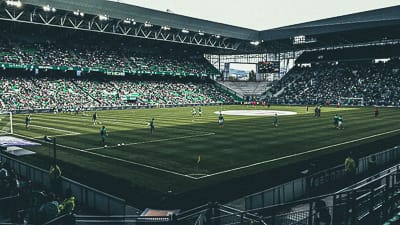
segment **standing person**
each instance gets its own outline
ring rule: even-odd
[[[321,198],[320,200],[318,200],[313,204],[315,205],[314,207],[315,211],[314,224],[323,225],[330,225],[331,223],[331,216],[329,210],[329,209],[326,205],[325,200],[324,202]]]
[[[202,110],[201,106],[199,106],[198,111],[199,116],[201,117],[202,115]]]
[[[31,119],[31,115],[29,115],[31,114],[27,115],[25,119],[25,124],[27,130],[30,124]]]
[[[108,134],[105,126],[102,126],[101,130],[100,131],[101,138],[103,145],[105,143],[105,139],[107,135],[108,137]]]
[[[338,118],[338,124],[337,128],[340,129],[344,129],[343,122],[343,116],[339,115]]]
[[[194,106],[192,109],[192,117],[193,119],[196,115],[196,109]]]
[[[92,116],[93,124],[94,125],[96,125],[97,117],[97,113],[96,110]]]
[[[338,128],[339,118],[340,117],[336,114],[334,117],[334,127],[337,128]]]
[[[273,118],[273,125],[275,129],[278,125],[278,116],[276,112]]]
[[[62,175],[60,167],[57,165],[51,165],[49,171],[49,173],[50,185],[53,192],[58,195],[62,194],[62,188],[61,184],[62,180],[61,174]]]
[[[218,119],[218,123],[221,129],[222,128],[224,127],[224,118],[222,114],[222,112],[220,112]]]
[[[377,107],[375,107],[374,112],[375,118],[377,118],[379,114],[379,111]]]
[[[345,173],[345,177],[347,181],[348,184],[350,184],[353,180],[355,178],[356,172],[356,164],[354,159],[353,158],[353,154],[354,153],[350,152],[349,153],[345,160],[344,165]]]
[[[150,128],[150,133],[153,134],[155,128],[154,127],[154,118],[152,118],[149,124]]]
[[[307,103],[306,108],[306,112],[309,112],[309,105]]]

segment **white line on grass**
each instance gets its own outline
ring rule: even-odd
[[[29,125],[29,127],[37,127],[46,129],[51,130],[59,131],[67,133],[77,135],[81,133],[65,130],[59,129],[50,127],[35,125]],[[23,125],[25,124],[19,123],[17,124]]]
[[[189,175],[183,174],[176,172],[164,169],[159,168],[152,166],[140,163],[130,161],[114,157],[101,154],[84,150],[72,147],[59,144],[55,144],[58,146],[69,149],[85,153],[93,155],[104,158],[118,161],[134,165],[156,170],[159,171],[175,175],[181,176],[192,179],[198,179]],[[44,143],[46,142],[41,140],[40,140],[30,137],[22,135],[16,134],[15,133],[12,135],[18,136],[37,141]]]
[[[323,147],[314,149],[307,151],[290,155],[285,156],[273,159],[260,162],[248,165],[235,168],[210,174],[201,177],[195,178],[197,179],[201,179],[213,176],[224,174],[230,172],[244,169],[256,166],[286,159],[303,155],[314,152],[316,152],[330,148],[334,147],[348,144],[368,139],[388,134],[393,133],[400,131],[400,129],[396,129],[394,130],[385,132],[365,137],[348,141]]]
[[[141,144],[154,143],[168,141],[174,140],[185,139],[196,137],[206,136],[215,135],[215,133],[206,133],[204,134],[192,135],[186,136],[182,136],[178,137],[161,139],[146,141],[137,142],[120,145],[109,146],[106,148],[124,147],[124,146],[137,145]],[[104,149],[104,147],[96,147],[94,148],[83,149],[86,151],[89,151],[101,149]]]
[[[55,135],[47,135],[50,137],[60,137],[71,136],[75,136],[81,134],[79,133],[75,134],[69,134]],[[38,136],[33,138],[38,139],[45,137],[43,136]]]

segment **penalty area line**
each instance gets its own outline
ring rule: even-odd
[[[388,134],[393,133],[400,131],[400,129],[397,129],[393,130],[365,137],[339,143],[331,145],[306,151],[277,158],[260,162],[259,162],[252,164],[231,169],[218,172],[202,176],[197,178],[197,179],[201,179],[210,177],[227,173],[252,167],[273,162],[295,157],[303,155],[310,153],[316,152],[334,147],[335,147],[348,144],[357,142]]]
[[[206,136],[215,135],[215,133],[202,133],[204,134],[191,135],[187,136],[183,136],[171,138],[160,139],[147,141],[135,142],[122,145],[116,145],[106,147],[108,148],[112,148],[128,146],[135,145],[145,144],[149,143],[153,143],[169,141],[173,140],[186,139],[195,137],[199,137]],[[104,147],[97,147],[93,148],[83,149],[86,151],[91,151],[95,150],[104,149]]]
[[[71,131],[60,129],[50,127],[35,125],[31,125],[30,123],[29,127],[35,127],[42,128],[50,130],[60,131],[66,133],[70,135],[78,135],[82,133],[80,133]],[[25,124],[19,123],[16,124],[20,125],[24,125]]]
[[[159,168],[152,166],[127,160],[126,160],[119,158],[105,155],[98,153],[88,151],[68,146],[57,144],[56,145],[58,146],[69,149],[97,156],[103,158],[114,160],[137,166],[145,167],[146,168],[155,170],[171,174],[188,178],[193,179],[199,179],[197,178],[189,175],[183,174],[165,169]],[[37,141],[44,143],[48,143],[47,142],[30,137],[22,135],[16,134],[14,133],[13,135]]]

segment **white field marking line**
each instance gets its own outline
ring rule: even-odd
[[[206,136],[215,135],[215,133],[207,133],[203,134],[199,134],[195,135],[183,136],[171,138],[167,138],[154,140],[137,142],[130,143],[122,145],[119,145],[109,146],[106,148],[112,148],[128,146],[135,145],[145,144],[149,143],[153,143],[169,141],[173,140],[186,139],[196,137]],[[104,149],[104,147],[96,147],[94,148],[83,149],[86,151],[89,151],[101,149]]]
[[[137,127],[148,127],[147,122],[143,120],[136,120],[133,122],[124,122],[120,120],[112,119],[99,119],[96,121],[101,122],[105,122],[103,121],[111,122],[116,124],[131,125],[141,125],[139,126],[134,126]],[[171,129],[175,129],[185,131],[195,132],[198,133],[207,134],[210,132],[204,131],[196,130],[177,128],[172,128],[169,126],[162,126],[162,128]],[[89,120],[84,119],[74,118],[74,120],[87,121]],[[89,121],[92,123],[93,123],[91,120]],[[106,117],[101,117],[104,118]],[[100,125],[102,124],[97,124]],[[111,118],[110,116],[109,118]],[[162,122],[161,124],[163,124]]]
[[[203,176],[208,174],[200,173],[198,174],[189,174],[187,175],[194,176]]]
[[[69,149],[85,153],[93,155],[104,158],[122,162],[130,164],[147,168],[163,172],[188,178],[193,179],[198,179],[195,177],[193,177],[189,175],[183,174],[176,172],[164,169],[159,168],[152,166],[144,164],[126,160],[119,158],[105,155],[98,153],[88,151],[72,147],[59,144],[55,144],[58,146]],[[44,143],[48,143],[46,142],[41,140],[35,139],[31,137],[26,136],[13,133],[15,134],[12,134],[18,136],[37,141]]]
[[[42,128],[46,129],[59,131],[67,133],[77,135],[82,133],[80,133],[71,131],[59,129],[50,127],[35,125],[29,125],[29,126]],[[19,123],[16,124],[23,125],[25,124]]]
[[[196,179],[201,179],[226,173],[234,171],[248,168],[260,165],[282,160],[303,155],[314,152],[317,152],[326,149],[330,148],[360,141],[373,138],[375,137],[382,136],[387,134],[394,133],[400,131],[400,129],[396,129],[394,130],[385,132],[365,137],[348,141],[323,147],[314,149],[304,152],[294,154],[281,157],[256,163],[231,169],[210,174],[200,177]]]
[[[80,134],[80,133],[76,134],[71,134],[57,135],[47,135],[50,137],[57,137],[72,136],[76,136]],[[38,139],[45,137],[43,136],[38,136],[33,138]]]

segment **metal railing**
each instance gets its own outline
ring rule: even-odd
[[[235,211],[228,212],[221,206],[217,207],[218,211],[210,219],[210,224],[216,224],[220,225],[231,224],[245,225],[246,224],[258,224],[265,223],[269,225],[310,225],[319,224],[324,220],[330,224],[341,225],[380,224],[396,211],[400,203],[400,165],[396,165],[379,173],[365,179],[349,187],[338,192],[300,200],[289,203],[279,204],[245,211],[233,212]]]
[[[94,188],[85,185],[62,176],[62,190],[64,191],[68,188],[70,188],[75,198],[79,203],[97,211],[103,213],[107,215],[125,215],[127,210],[131,213],[137,212],[135,213],[140,214],[141,210],[131,206],[127,205],[125,200],[103,192]],[[44,185],[48,188],[50,188],[50,181],[49,172],[37,167],[0,153],[0,161],[7,162],[10,167],[14,169],[17,174],[33,181]]]
[[[328,185],[345,177],[344,168],[343,164],[338,166],[317,172],[308,176],[305,176],[260,192],[246,196],[240,199],[233,201],[237,204],[245,206],[245,210],[249,210],[293,201],[306,197],[312,191],[324,185]],[[392,148],[358,159],[357,168],[356,167],[357,174],[364,174],[373,169],[370,160],[373,155],[375,158],[374,166],[379,166],[388,165],[400,161],[400,147],[397,146]]]

